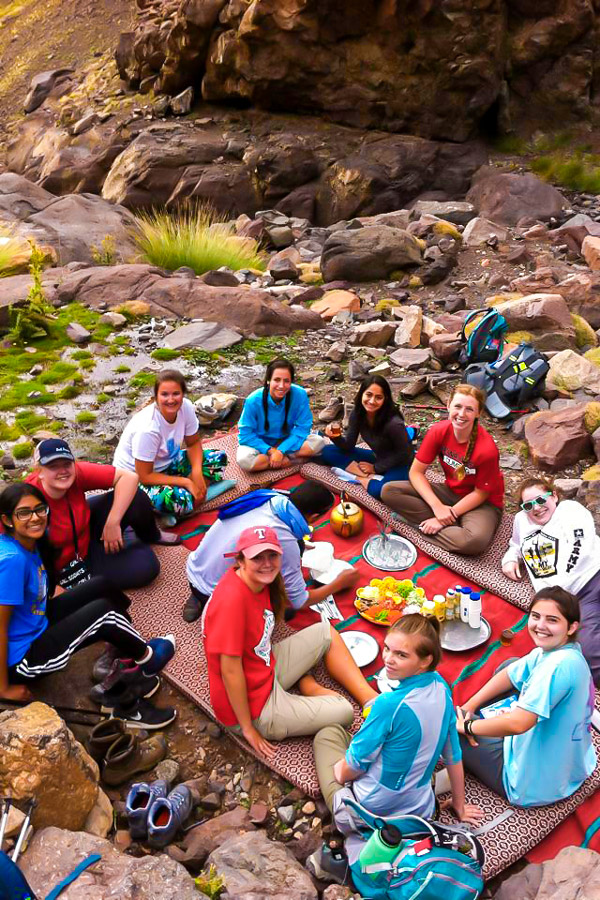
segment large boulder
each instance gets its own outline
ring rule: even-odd
[[[561,392],[573,392],[582,389],[594,396],[600,395],[600,367],[589,360],[570,349],[566,349],[552,356],[550,360],[550,368],[546,378],[546,385],[549,390],[555,389]]]
[[[16,802],[35,798],[37,802],[32,821],[37,829],[51,825],[76,831],[83,828],[99,797],[99,770],[97,764],[86,752],[54,710],[42,703],[34,702],[23,708],[0,713],[0,796],[11,796]]]
[[[191,870],[196,871],[202,867],[210,853],[230,838],[238,835],[242,832],[254,831],[256,827],[252,824],[250,812],[243,807],[239,806],[234,809],[221,815],[215,817],[193,828],[185,837],[181,846],[173,844],[167,850],[169,856],[181,863]]]
[[[576,345],[575,327],[568,307],[562,295],[541,293],[527,295],[522,298],[496,304],[496,308],[507,320],[509,332],[522,339],[530,341],[540,350],[562,350]]]
[[[576,897],[593,899],[600,895],[600,856],[591,849],[574,846],[568,846],[561,849],[554,859],[547,860],[542,864],[530,864],[506,880],[494,896],[494,900],[569,900]]]
[[[61,302],[79,302],[97,307],[106,303],[116,308],[130,301],[145,301],[149,313],[154,315],[199,318],[228,326],[246,335],[254,334],[259,335],[286,334],[295,330],[322,328],[324,324],[319,314],[298,305],[287,306],[266,292],[245,287],[213,287],[205,284],[199,279],[174,275],[165,276],[163,271],[153,266],[137,264],[108,267],[86,268],[71,274],[58,286],[57,295]]]
[[[572,407],[563,408],[556,411],[545,410],[529,416],[525,425],[524,434],[532,461],[541,468],[553,472],[559,471],[593,454],[593,447],[590,435],[585,425],[586,404],[579,404]]]
[[[480,215],[497,223],[507,225],[516,225],[523,217],[545,220],[559,216],[568,206],[568,202],[558,190],[530,173],[522,174],[504,173],[490,167],[485,167],[473,177],[473,185],[465,198],[477,208]]]
[[[371,281],[386,278],[394,271],[409,266],[419,265],[422,259],[420,242],[404,230],[383,225],[379,225],[354,230],[336,231],[325,242],[321,258],[321,268],[325,282],[338,280]]]
[[[588,236],[600,237],[600,223],[596,221],[586,214],[579,213],[570,218],[559,227],[549,232],[549,236],[557,243],[564,243],[572,250],[576,252],[580,251],[584,240]]]
[[[65,93],[73,83],[69,76],[75,71],[70,68],[60,68],[39,73],[32,78],[29,91],[24,102],[24,109],[25,113],[31,113],[39,107],[52,92]]]
[[[218,874],[223,878],[227,888],[227,895],[230,900],[306,900],[317,900],[319,894],[308,873],[283,844],[270,841],[263,831],[256,831],[232,837],[212,852],[208,858],[207,864],[214,866]]]
[[[45,897],[49,890],[71,874],[78,865],[91,854],[101,854],[101,861],[88,868],[73,884],[60,894],[64,900],[106,900],[133,898],[137,900],[175,900],[198,900],[200,896],[196,890],[194,880],[179,863],[164,854],[135,857],[118,852],[108,840],[80,832],[48,827],[36,833],[18,863],[36,896]]]
[[[17,226],[21,234],[31,237],[39,244],[48,245],[53,249],[60,264],[64,265],[74,261],[93,263],[95,255],[101,252],[104,240],[110,239],[116,261],[130,261],[138,255],[132,235],[135,219],[125,208],[107,202],[92,194],[75,194],[58,197],[30,182],[22,176],[7,172],[0,174],[0,218]]]

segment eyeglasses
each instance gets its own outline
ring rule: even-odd
[[[33,508],[23,508],[15,510],[14,515],[19,521],[25,522],[30,520],[34,515],[38,518],[47,518],[49,511],[49,506],[41,504]]]
[[[552,491],[546,491],[546,492],[531,500],[525,501],[520,504],[521,509],[527,512],[531,511],[537,506],[543,506],[546,504],[549,497],[552,496]]]

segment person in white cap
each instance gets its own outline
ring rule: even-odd
[[[323,658],[329,673],[363,708],[378,695],[362,675],[337,631],[326,620],[315,624],[272,646],[271,639],[276,622],[281,619],[287,599],[281,572],[282,547],[275,531],[271,527],[256,526],[244,530],[239,536],[235,550],[227,555],[235,557],[236,563],[218,583],[203,612],[202,630],[207,661],[211,704],[216,717],[226,728],[240,731],[253,749],[271,759],[277,751],[271,742],[294,736],[314,734],[327,724],[337,723],[347,726],[353,721],[353,707],[347,699],[316,681],[309,671]],[[297,684],[300,695],[288,693],[289,688]]]

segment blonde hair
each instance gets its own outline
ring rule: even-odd
[[[442,651],[440,640],[440,624],[436,618],[423,616],[419,613],[411,613],[400,618],[388,629],[388,634],[397,633],[416,636],[418,639],[414,650],[421,659],[431,656],[432,660],[427,671],[435,671],[441,659]]]

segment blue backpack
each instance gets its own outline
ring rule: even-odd
[[[493,362],[501,356],[504,343],[504,336],[508,326],[505,318],[493,308],[485,308],[471,311],[465,318],[461,335],[462,346],[459,357],[459,362],[463,365],[479,362]]]
[[[454,829],[414,816],[402,816],[382,818],[370,815],[362,806],[350,800],[343,801],[372,829],[381,827],[386,823],[392,824],[401,831],[404,838],[403,846],[392,861],[372,864],[363,871],[359,858],[350,867],[352,881],[364,900],[444,900],[477,900],[484,887],[483,873],[484,851],[479,841],[466,830]]]

